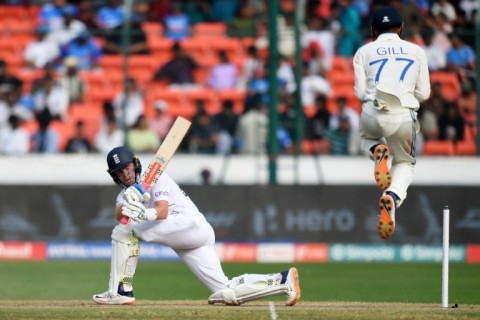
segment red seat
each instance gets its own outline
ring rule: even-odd
[[[445,141],[437,141],[434,140],[430,141],[426,141],[424,145],[423,155],[447,156],[451,156],[455,154],[455,149],[454,144],[453,142],[449,140]]]

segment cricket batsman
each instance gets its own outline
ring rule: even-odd
[[[213,229],[199,210],[189,197],[166,173],[162,174],[156,184],[141,193],[136,185],[140,181],[142,168],[139,158],[126,147],[116,147],[107,154],[108,172],[116,184],[123,188],[116,198],[115,217],[119,222],[125,215],[130,221],[125,225],[119,224],[112,230],[112,250],[109,286],[106,292],[93,295],[92,299],[96,304],[115,305],[128,305],[136,303],[133,292],[133,279],[140,254],[140,240],[172,248],[193,273],[212,293],[208,300],[209,304],[220,303],[228,305],[239,305],[246,302],[276,295],[287,295],[286,306],[294,306],[301,295],[298,272],[295,267],[278,273],[266,274],[245,274],[229,279],[225,275],[214,247],[215,237]]]

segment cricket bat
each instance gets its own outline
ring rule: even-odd
[[[191,121],[179,116],[176,120],[147,168],[143,173],[140,182],[134,186],[143,194],[149,187],[154,186],[163,172],[191,126]],[[122,224],[127,224],[129,217],[124,216],[121,221]]]

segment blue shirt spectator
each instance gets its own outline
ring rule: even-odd
[[[119,26],[123,23],[124,17],[124,12],[122,6],[120,5],[120,1],[116,0],[109,0],[108,5],[103,7],[99,10],[96,18],[98,27],[102,29],[106,29],[110,30]]]
[[[189,37],[190,33],[190,20],[189,16],[182,11],[182,6],[178,3],[174,2],[171,6],[171,13],[165,16],[164,21],[165,37],[175,40],[180,40]]]
[[[91,37],[89,33],[85,31],[80,34],[79,36],[62,47],[62,58],[71,57],[77,58],[78,64],[78,69],[81,70],[91,69],[96,67],[98,60],[102,54],[101,48],[97,45]]]
[[[473,69],[475,62],[475,53],[471,47],[464,43],[458,35],[452,34],[450,37],[452,43],[452,47],[447,53],[447,64],[451,65],[451,67],[458,67],[470,69]]]
[[[57,0],[51,3],[44,4],[41,8],[38,16],[39,24],[46,27],[49,32],[52,31],[62,29],[63,25],[64,17],[64,11],[75,14],[78,12],[77,8],[72,5],[66,4],[66,1],[62,0]]]

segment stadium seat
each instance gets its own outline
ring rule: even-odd
[[[354,87],[350,84],[338,84],[334,87],[332,87],[334,94],[327,101],[327,109],[333,113],[337,113],[338,111],[335,100],[336,99],[341,96],[345,97],[347,101],[347,105],[355,109],[360,113],[361,111],[361,101],[359,101],[355,95]]]
[[[472,156],[476,155],[477,149],[476,143],[472,141],[458,141],[455,145],[455,154],[459,156]]]
[[[335,89],[335,86],[340,85],[350,85],[353,89],[354,85],[354,75],[353,71],[345,72],[341,72],[335,69],[327,73],[327,79],[331,86]]]
[[[146,99],[146,107],[152,107],[154,101],[158,100],[162,100],[166,102],[168,106],[167,112],[173,116],[182,116],[188,119],[192,118],[195,114],[197,110],[193,106],[188,104],[185,95],[183,91],[166,89],[150,92],[148,92]]]
[[[214,37],[218,38],[226,36],[227,26],[225,23],[221,22],[201,22],[203,23],[198,23],[193,26],[192,28],[192,32],[194,37],[205,37],[210,38]]]
[[[423,155],[440,156],[453,156],[455,153],[455,149],[454,144],[453,142],[449,140],[445,141],[439,141],[434,140],[430,141],[426,141],[424,145]]]
[[[69,121],[63,121],[55,120],[50,123],[50,128],[55,131],[56,131],[59,136],[59,151],[62,152],[64,151],[68,141],[70,137],[72,137],[75,129],[73,124]]]
[[[2,20],[10,18],[10,19],[21,20],[30,18],[30,13],[29,8],[23,5],[0,5],[0,19]]]
[[[187,91],[186,90],[185,95],[187,102],[190,106],[190,108],[196,108],[196,101],[200,100],[203,101],[204,106],[207,113],[211,115],[218,113],[221,110],[221,106],[213,90],[207,89],[202,89]]]
[[[174,41],[170,39],[166,38],[148,38],[147,41],[147,45],[150,52],[153,57],[154,55],[154,59],[159,60],[163,62],[166,61],[172,57],[172,47],[174,43]]]
[[[233,101],[233,109],[236,114],[242,114],[244,111],[245,107],[246,91],[238,89],[224,89],[226,90],[221,90],[216,92],[216,94],[219,100],[219,104],[222,105],[224,101],[229,100]]]
[[[109,54],[107,55],[102,55],[99,60],[98,64],[103,70],[107,72],[110,70],[122,70],[123,64],[123,57],[119,54]]]
[[[456,101],[460,96],[461,92],[461,88],[459,80],[456,74],[452,72],[443,72],[438,71],[430,73],[430,80],[431,84],[437,82],[441,82],[441,93],[444,98],[450,101]]]
[[[348,59],[344,57],[338,56],[333,56],[331,60],[331,68],[330,72],[336,72],[334,71],[341,72],[352,72],[353,68],[353,65],[351,59]]]
[[[163,25],[159,22],[158,22],[144,21],[141,26],[143,31],[148,39],[150,37],[162,37],[163,35]]]
[[[200,64],[204,64],[208,61],[212,61],[212,64],[217,57],[212,54],[212,50],[210,48],[210,44],[206,39],[196,38],[185,38],[180,43],[181,48],[188,54],[198,61]]]
[[[214,57],[218,56],[219,51],[225,51],[229,59],[231,60],[235,59],[239,57],[243,57],[245,54],[240,40],[236,38],[218,38],[211,42],[210,47],[212,49]]]
[[[16,77],[23,81],[23,86],[22,90],[24,93],[31,92],[32,86],[32,82],[35,80],[40,78],[44,76],[44,71],[40,69],[31,69],[21,68],[16,71],[12,72]]]
[[[101,127],[104,115],[102,105],[98,103],[76,103],[71,105],[68,110],[68,117],[69,115],[68,123],[75,125],[79,121],[83,121],[86,135],[90,142],[94,141],[96,135]]]

